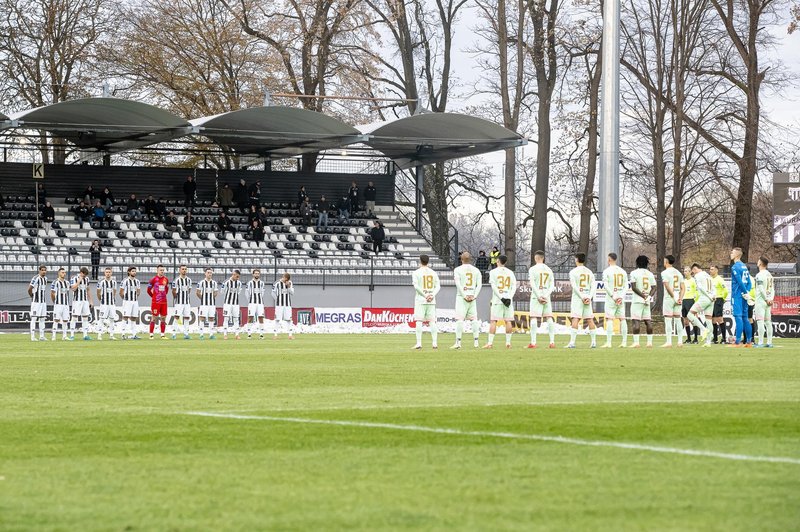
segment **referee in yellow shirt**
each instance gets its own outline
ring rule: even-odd
[[[712,288],[715,295],[715,299],[712,316],[713,328],[713,343],[719,343],[720,335],[722,344],[727,344],[727,330],[724,321],[723,314],[724,304],[727,299],[729,294],[723,278],[719,274],[719,269],[715,264],[709,267],[712,283]]]
[[[699,328],[693,327],[688,319],[689,314],[696,301],[698,293],[697,291],[696,282],[693,278],[691,268],[687,266],[684,270],[684,278],[685,292],[681,310],[683,321],[687,336],[686,344],[697,344],[698,340]],[[694,339],[692,339],[692,333],[694,333]]]

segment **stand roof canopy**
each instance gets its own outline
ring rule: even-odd
[[[190,136],[203,136],[240,154],[256,155],[274,159],[285,158],[358,144],[364,144],[394,160],[401,168],[405,168],[490,152],[526,144],[527,140],[518,134],[490,121],[468,115],[453,113],[425,113],[395,120],[356,128],[337,119],[320,113],[295,107],[273,106],[237,110],[209,117],[186,120],[160,108],[145,103],[115,98],[101,97],[67,101],[6,115],[0,113],[0,128],[40,130],[68,140],[80,149],[113,153],[126,151]]]

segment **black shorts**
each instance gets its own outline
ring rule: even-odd
[[[754,305],[747,305],[748,307],[748,319],[753,319],[754,311]]]
[[[714,302],[712,317],[716,318],[723,317],[724,299],[722,298],[716,298]]]
[[[685,318],[687,317],[691,309],[695,303],[695,299],[684,299],[682,303],[682,310],[681,308],[682,317]]]

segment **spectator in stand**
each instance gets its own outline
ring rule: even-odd
[[[43,205],[46,201],[47,195],[46,189],[44,188],[44,184],[40,182],[39,184],[38,182],[36,189],[37,189],[38,199],[39,205]]]
[[[51,230],[53,222],[55,221],[55,213],[54,209],[49,201],[46,201],[44,206],[41,211],[41,215],[43,224],[43,228],[47,231]]]
[[[228,212],[228,209],[234,205],[234,191],[230,187],[228,183],[225,183],[219,192],[219,198],[220,206],[224,212]]]
[[[348,196],[344,195],[340,201],[339,206],[338,204],[339,220],[341,222],[347,222],[350,209],[350,204]]]
[[[197,186],[193,176],[189,175],[184,183],[183,182],[184,205],[186,209],[191,210],[194,205],[196,197]]]
[[[88,185],[84,192],[83,201],[88,205],[89,205],[93,204],[94,198],[95,200],[96,195],[93,189],[92,185]]]
[[[126,208],[126,214],[134,218],[139,218],[142,216],[142,212],[140,208],[139,202],[135,194],[131,194],[131,195],[127,201]]]
[[[144,211],[145,215],[150,216],[156,216],[158,212],[158,205],[153,196],[149,195],[144,203]]]
[[[4,197],[1,192],[0,195],[0,208],[5,208]]]
[[[327,230],[328,224],[328,214],[330,207],[330,203],[323,194],[320,200],[317,205],[316,208],[318,212],[318,217],[316,227],[316,229],[318,232],[323,225]]]
[[[297,195],[298,203],[297,201],[298,207],[299,209],[305,201],[308,196],[305,190],[305,186],[304,185],[300,187],[300,188]]]
[[[159,219],[163,221],[167,214],[167,203],[165,198],[161,197],[158,202],[156,206],[156,215]]]
[[[114,198],[112,193],[108,187],[105,187],[102,192],[98,194],[98,198],[106,209],[113,207]]]
[[[257,181],[251,185],[248,190],[249,198],[249,202],[250,206],[260,207],[261,192],[260,185],[260,181]]]
[[[250,225],[250,239],[257,244],[257,246],[264,242],[264,230],[262,225],[259,220],[253,220]]]
[[[241,210],[242,214],[246,214],[249,203],[249,194],[247,185],[245,180],[241,179],[239,184],[235,192],[235,196],[234,198],[238,208]]]
[[[263,225],[267,224],[267,220],[269,216],[269,213],[266,207],[267,206],[262,206],[258,212],[258,216],[259,222]]]
[[[251,204],[248,212],[247,217],[248,226],[251,225],[254,220],[259,220],[260,214],[258,210],[257,205],[253,204]]]
[[[373,226],[370,230],[370,236],[373,242],[373,249],[376,255],[383,251],[383,242],[385,238],[385,231],[381,223],[377,220],[374,220]]]
[[[196,227],[194,219],[192,215],[191,211],[188,211],[184,217],[182,226],[184,231],[191,233],[196,231]]]
[[[369,216],[373,216],[375,207],[377,192],[376,188],[374,186],[372,181],[369,181],[367,186],[364,192],[365,206],[367,212]]]
[[[84,200],[81,200],[78,206],[74,208],[76,219],[79,223],[81,228],[83,228],[83,224],[90,222],[91,218],[91,211],[90,209]]]
[[[494,269],[498,267],[498,259],[500,255],[500,252],[497,246],[493,246],[492,250],[490,253],[490,269]]]
[[[480,250],[475,262],[475,267],[481,272],[483,277],[487,279],[487,273],[489,269],[489,259],[486,255],[484,250]]]
[[[102,205],[100,199],[96,199],[94,207],[92,211],[94,221],[104,222],[106,217],[106,213],[105,209]]]
[[[178,230],[179,221],[174,211],[170,210],[168,215],[166,216],[164,221],[164,225],[167,231],[173,232]]]
[[[358,212],[358,201],[359,189],[357,185],[356,181],[352,181],[351,186],[348,192],[348,197],[350,204],[350,212],[351,216]]]
[[[235,231],[233,227],[232,223],[230,219],[224,211],[220,211],[217,223],[218,231],[224,235],[226,232],[230,232],[231,234],[235,236]]]
[[[300,216],[302,217],[302,221],[304,226],[310,226],[311,221],[311,217],[313,210],[308,198],[306,195],[305,201],[301,204],[300,209]]]
[[[92,267],[91,273],[92,279],[98,280],[98,278],[100,261],[102,248],[101,248],[99,240],[94,240],[91,245],[89,250],[90,254],[91,267]]]

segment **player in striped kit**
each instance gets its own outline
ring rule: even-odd
[[[56,341],[57,331],[60,324],[62,327],[62,339],[67,341],[68,337],[67,331],[70,318],[70,293],[71,295],[70,285],[66,278],[66,271],[62,266],[57,273],[57,279],[51,284],[51,299],[54,304],[53,311],[53,317],[52,340]]]
[[[46,277],[47,267],[41,264],[38,269],[38,274],[31,279],[27,292],[31,299],[30,316],[30,329],[31,341],[46,341],[45,330],[47,315],[47,308],[46,295],[49,282]],[[36,325],[38,321],[39,327],[39,338],[36,337]]]
[[[235,325],[234,330],[236,340],[240,339],[240,307],[239,298],[242,287],[239,270],[234,270],[230,278],[223,283],[222,288],[225,292],[223,308],[223,339],[227,339],[229,324],[232,328],[235,319]]]
[[[79,272],[70,282],[70,288],[73,293],[72,309],[70,327],[70,336],[73,340],[78,318],[81,320],[81,328],[84,340],[92,340],[88,333],[88,327],[91,310],[93,306],[92,302],[91,293],[89,289],[89,269],[86,267],[82,267]]]
[[[176,323],[173,328],[172,339],[176,339],[177,326],[180,326],[183,334],[183,338],[187,340],[190,339],[189,330],[189,324],[191,320],[191,308],[190,299],[193,283],[191,279],[187,277],[188,266],[184,265],[179,265],[179,275],[172,283],[172,292],[176,319]]]
[[[202,322],[202,328],[199,338],[203,341],[205,332],[209,335],[209,339],[215,339],[214,329],[211,329],[209,322],[213,319],[216,327],[216,300],[218,293],[218,283],[213,278],[213,271],[210,267],[205,270],[205,277],[197,284],[196,291],[196,296],[200,299],[199,318]]]
[[[123,319],[126,323],[123,324],[123,329],[122,340],[126,339],[125,330],[127,324],[127,329],[130,333],[130,339],[135,340],[141,339],[136,334],[140,319],[138,302],[141,291],[141,282],[136,278],[137,272],[137,268],[132,266],[127,269],[128,276],[121,284],[120,295],[123,299]]]
[[[294,287],[289,273],[284,273],[281,278],[272,285],[272,296],[275,303],[275,322],[274,339],[277,339],[279,333],[282,328],[282,323],[286,322],[288,330],[288,338],[293,340],[292,305],[292,296],[294,293]]]
[[[260,270],[255,268],[252,272],[252,279],[247,283],[245,292],[248,299],[248,317],[247,338],[250,339],[257,320],[258,322],[259,338],[264,340],[264,315],[265,317],[263,298],[265,287],[264,283],[260,278]]]
[[[117,282],[112,276],[112,268],[106,267],[104,271],[104,278],[97,283],[97,296],[100,303],[100,311],[99,316],[100,322],[100,326],[97,337],[98,340],[102,340],[103,330],[104,327],[108,331],[110,340],[115,340],[114,331],[114,324],[116,317],[116,308],[115,299],[117,287]]]
[[[604,270],[603,275],[605,295],[605,305],[606,330],[607,340],[603,347],[608,348],[612,347],[613,328],[615,319],[620,321],[620,332],[622,337],[622,341],[619,347],[624,348],[627,346],[627,323],[625,311],[625,303],[624,298],[628,288],[628,277],[626,272],[622,268],[617,265],[617,253],[609,253],[607,261],[609,266]]]

